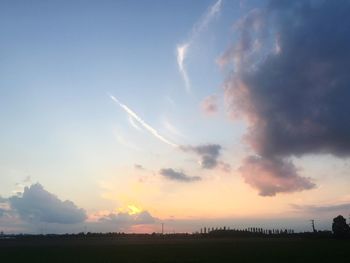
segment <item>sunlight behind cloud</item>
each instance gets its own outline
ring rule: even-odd
[[[142,209],[138,207],[135,205],[128,205],[128,209],[129,209],[128,213],[129,215],[133,215],[138,214],[142,212]]]

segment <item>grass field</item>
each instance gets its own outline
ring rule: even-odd
[[[350,262],[350,240],[317,239],[281,238],[243,238],[229,239],[217,238],[195,239],[191,238],[179,239],[164,239],[160,238],[146,239],[126,239],[122,240],[108,239],[90,239],[70,240],[56,239],[46,240],[0,240],[0,262],[58,262],[62,263],[73,262],[176,262],[275,262],[283,263],[292,262]]]

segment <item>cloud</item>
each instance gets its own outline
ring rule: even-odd
[[[31,180],[32,182],[31,176],[26,176],[24,179],[19,182],[15,183],[16,189],[15,188],[12,192],[13,194],[17,194],[23,192],[24,188],[29,185],[31,185]]]
[[[211,6],[207,9],[207,10],[199,20],[194,26],[192,29],[191,37],[189,39],[191,40],[188,42],[192,42],[208,25],[216,15],[220,12],[222,4],[222,0],[218,0]]]
[[[230,173],[231,171],[231,165],[222,161],[220,161],[219,160],[218,165],[220,169],[221,170],[226,173]]]
[[[144,170],[145,168],[140,164],[134,164],[134,168],[140,170]]]
[[[161,175],[171,180],[183,182],[192,182],[201,180],[201,178],[197,176],[191,177],[187,175],[181,171],[176,171],[171,168],[167,168],[165,169],[161,169],[159,172]]]
[[[135,129],[139,131],[141,131],[140,127],[136,124],[133,118],[129,115],[128,118],[128,120],[131,126]]]
[[[7,215],[12,212],[9,209],[8,199],[6,198],[4,198],[0,196],[0,217]]]
[[[329,154],[347,158],[350,154],[350,120],[347,114],[350,110],[350,91],[349,87],[350,77],[348,70],[350,66],[350,1],[308,1],[270,1],[266,8],[253,10],[236,24],[238,39],[224,54],[220,61],[233,64],[233,69],[225,84],[225,101],[233,118],[244,118],[249,126],[244,139],[261,159],[256,160],[248,158],[243,165],[242,171],[262,170],[267,179],[262,180],[260,174],[243,175],[248,183],[257,188],[263,193],[270,186],[272,190],[265,193],[287,192],[311,189],[311,184],[299,175],[288,158],[310,154]],[[280,186],[276,189],[276,179]],[[270,168],[266,171],[267,163]]]
[[[191,88],[190,86],[190,82],[187,71],[186,72],[185,62],[188,52],[189,49],[192,44],[192,43],[198,36],[208,25],[215,16],[215,15],[219,13],[221,8],[222,2],[223,1],[219,0],[216,3],[209,7],[205,14],[202,16],[200,20],[196,23],[192,29],[191,35],[190,36],[187,41],[177,46],[177,61],[179,69],[185,83],[186,88],[187,92],[190,92]]]
[[[52,194],[48,192],[39,184],[35,184],[25,188],[23,194],[6,198],[0,197],[0,225],[5,232],[13,233],[77,233],[85,229],[91,232],[105,232],[118,231],[133,232],[137,230],[137,232],[144,232],[143,225],[149,225],[149,227],[159,221],[156,217],[152,216],[150,212],[142,209],[134,205],[129,205],[122,209],[118,209],[119,212],[99,211],[89,215],[88,218],[84,210],[78,208],[70,201],[62,201]],[[135,229],[134,226],[139,226],[141,229]]]
[[[216,144],[206,144],[208,145],[188,146],[182,146],[180,147],[183,151],[188,152],[192,152],[196,154],[200,157],[200,164],[202,168],[206,169],[210,169],[215,168],[218,164],[218,159],[220,155],[220,152],[222,148],[220,145]]]
[[[187,92],[190,92],[190,82],[187,71],[186,72],[185,64],[184,64],[186,56],[190,43],[184,43],[186,44],[179,45],[177,48],[177,61],[179,69],[185,83],[185,85]]]
[[[68,200],[62,201],[56,196],[52,194],[47,191],[39,184],[34,184],[29,187],[25,187],[23,194],[20,196],[13,196],[8,199],[11,209],[16,210],[22,219],[26,221],[33,222],[62,223],[60,224],[71,224],[83,222],[86,218],[85,210],[79,208],[72,202]]]
[[[222,148],[220,145],[214,144],[201,145],[195,146],[183,145],[179,145],[167,139],[159,134],[160,133],[140,118],[137,114],[124,104],[117,100],[114,96],[110,95],[110,98],[120,106],[127,114],[141,125],[145,129],[155,137],[159,140],[166,144],[179,149],[185,152],[191,152],[197,154],[200,158],[200,164],[202,168],[207,169],[212,169],[218,165],[218,159],[220,155],[220,152]],[[120,135],[117,139],[122,143],[126,144],[123,139]],[[168,128],[170,128],[170,123],[168,123]],[[174,131],[174,127],[173,128]]]
[[[2,203],[6,203],[8,199],[6,198],[2,198],[4,197],[0,196],[0,205]]]
[[[256,56],[253,56],[259,51],[265,51],[262,47],[263,41],[267,39],[268,34],[267,33],[266,25],[267,21],[267,13],[265,9],[253,9],[246,15],[241,18],[235,23],[233,27],[238,36],[237,41],[225,51],[223,55],[219,57],[217,61],[219,65],[223,67],[228,64],[233,64],[235,73],[245,68],[243,67],[249,67],[250,70],[252,66],[254,66],[257,60],[258,60]]]
[[[165,143],[173,147],[178,147],[178,145],[172,142],[160,135],[158,131],[148,124],[143,120],[133,111],[127,106],[119,101],[118,99],[111,95],[108,96],[116,103],[132,118],[156,138],[164,143]]]
[[[176,127],[166,118],[164,116],[163,123],[164,128],[172,134],[178,137],[186,138],[186,136]]]
[[[312,213],[310,214],[330,213],[334,214],[334,215],[343,213],[347,215],[350,209],[350,205],[349,203],[345,203],[343,204],[321,205],[300,205],[292,204],[291,207],[299,211],[303,212]]]
[[[125,227],[133,225],[148,224],[154,224],[157,220],[158,219],[154,217],[147,211],[141,211],[141,212],[133,214],[125,213],[119,212],[121,213],[112,213],[99,219],[99,222],[104,223],[118,224],[120,227]]]
[[[308,178],[298,176],[297,169],[292,162],[286,161],[280,159],[274,158],[273,159],[269,158],[265,159],[260,157],[250,156],[244,160],[242,165],[239,169],[246,183],[259,190],[259,194],[262,196],[273,196],[281,192],[292,192],[301,191],[307,189],[311,189],[315,187],[315,184]]]
[[[213,115],[213,114],[217,113],[218,109],[217,97],[216,95],[212,95],[207,97],[202,101],[201,106],[201,108],[203,112],[209,115]]]
[[[128,140],[124,137],[118,132],[119,133],[115,133],[115,137],[118,143],[124,146],[125,147],[129,148],[136,151],[140,151],[142,150],[139,146],[135,144],[131,141]]]

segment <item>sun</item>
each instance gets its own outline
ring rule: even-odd
[[[127,206],[129,210],[128,213],[129,215],[133,215],[138,214],[142,212],[142,209],[134,205],[129,205]]]

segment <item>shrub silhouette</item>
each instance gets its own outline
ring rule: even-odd
[[[339,215],[333,219],[332,230],[335,237],[340,238],[350,237],[350,226],[346,223],[346,219],[343,216]]]

